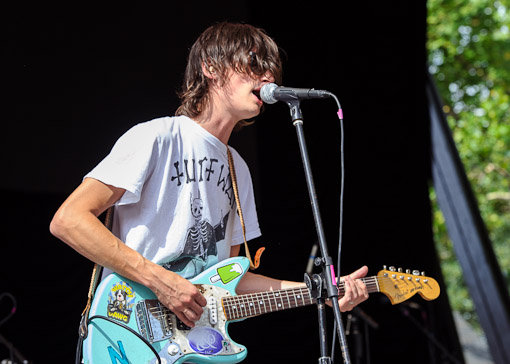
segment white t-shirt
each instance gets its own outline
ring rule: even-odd
[[[230,246],[243,243],[242,229],[237,211],[229,170],[226,145],[187,116],[159,118],[139,124],[130,129],[117,141],[109,155],[85,176],[127,190],[116,204],[112,231],[119,238],[146,258],[188,278],[192,277],[214,264],[230,256]],[[245,222],[247,241],[261,235],[258,222],[251,178],[247,164],[234,149],[230,148],[233,156],[242,210]]]

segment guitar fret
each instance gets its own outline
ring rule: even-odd
[[[306,303],[305,302],[305,296],[303,294],[303,290],[301,287],[299,290],[300,296],[299,294],[298,299],[301,295],[301,299],[303,302],[303,307]]]
[[[237,300],[237,305],[239,309],[238,311],[239,313],[239,317],[244,317],[248,316],[246,313],[246,307],[244,304],[244,296],[236,296]],[[243,312],[244,310],[244,314]]]
[[[283,301],[281,296],[280,292],[276,292],[275,295],[275,300],[277,307],[278,310],[281,310],[282,308]],[[277,301],[279,300],[280,302]]]
[[[232,300],[233,306],[232,304],[233,316],[236,319],[240,318],[240,313],[237,300],[236,297],[233,297]]]
[[[276,310],[280,310],[281,308],[281,303],[278,303],[277,299],[279,299],[279,293],[277,292],[273,292],[273,297],[275,304],[275,308]]]
[[[250,314],[252,316],[256,315],[256,307],[254,302],[256,302],[256,299],[254,294],[250,294],[249,304]]]
[[[265,305],[265,301],[263,296],[263,292],[259,292],[258,294],[257,292],[257,304],[261,313],[267,313],[267,310]]]
[[[267,308],[265,303],[265,299],[264,298],[263,293],[260,293],[259,304],[259,306],[262,312],[262,308],[264,309],[264,313],[267,313]]]
[[[288,308],[291,308],[292,307],[289,296],[288,291],[288,290],[285,291],[287,298],[288,304]]]
[[[259,300],[257,292],[256,294],[255,292],[253,302],[254,311],[255,315],[257,315],[261,314],[261,310],[259,304]]]
[[[222,301],[222,305],[224,310],[225,315],[227,319],[231,319],[232,317],[230,308],[229,299],[228,297],[223,297],[221,301]]]
[[[246,301],[247,309],[249,313],[249,316],[253,316],[252,309],[253,304],[252,301],[252,294],[250,294],[246,296]]]
[[[247,310],[244,301],[245,296],[237,296],[238,298],[238,304],[240,308],[239,312],[240,312],[241,315],[243,310],[244,310],[244,315],[242,316],[248,316],[247,314]]]
[[[273,312],[272,305],[270,299],[271,301],[269,294],[271,292],[266,292],[267,299],[267,303],[268,301],[270,311]]]

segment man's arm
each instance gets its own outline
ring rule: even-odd
[[[352,310],[355,306],[364,301],[368,298],[368,291],[366,285],[359,279],[366,276],[368,272],[368,267],[364,266],[349,275],[341,278],[345,285],[345,293],[343,297],[339,298],[339,302],[340,310],[343,312]],[[238,285],[236,290],[238,294],[252,293],[257,292],[269,291],[299,287],[306,287],[305,283],[280,280],[249,272],[247,272]],[[239,256],[240,245],[231,247],[231,256]]]
[[[199,319],[207,302],[192,283],[173,272],[167,270],[145,258],[140,254],[127,246],[110,232],[97,217],[123,196],[125,190],[108,185],[91,178],[86,178],[82,183],[67,199],[58,210],[52,220],[50,226],[51,233],[66,243],[85,257],[127,278],[140,283],[152,290],[160,301],[180,318],[187,326],[194,327],[193,322]]]

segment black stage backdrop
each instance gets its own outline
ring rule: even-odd
[[[18,300],[16,314],[0,328],[1,335],[33,363],[70,363],[74,358],[79,318],[85,304],[92,264],[50,235],[47,226],[60,203],[80,183],[82,176],[106,155],[116,139],[133,124],[173,113],[178,105],[176,91],[180,85],[189,47],[206,26],[221,20],[244,21],[264,28],[286,52],[283,85],[331,90],[341,101],[345,118],[345,181],[344,226],[341,267],[344,275],[366,263],[374,276],[383,264],[425,271],[443,284],[432,239],[428,190],[429,168],[429,136],[424,89],[426,14],[425,2],[322,2],[314,5],[280,1],[271,8],[250,2],[233,1],[169,6],[165,8],[133,7],[110,12],[79,8],[65,13],[60,9],[12,9],[4,14],[7,40],[3,48],[6,100],[3,118],[2,163],[5,171],[0,186],[4,196],[3,243],[0,293],[9,292]],[[233,136],[231,142],[244,156],[252,171],[263,238],[253,244],[267,247],[259,273],[294,280],[302,280],[311,247],[317,239],[296,136],[287,105],[280,103],[268,106],[255,125]],[[427,329],[451,353],[458,355],[458,344],[444,287],[439,300],[428,302],[414,296],[411,305],[392,306],[383,294],[375,294],[359,308],[380,326],[374,329],[358,318],[359,335],[347,336],[353,363],[443,363],[445,356],[422,332]],[[270,314],[230,325],[232,339],[249,347],[248,362],[315,362],[320,356],[316,307],[309,307]],[[333,99],[303,101],[304,128],[330,255],[337,260],[340,180],[340,128]],[[1,320],[10,310],[8,298],[0,302]],[[0,347],[0,360],[10,355],[5,346]],[[335,362],[342,362],[338,349]],[[329,331],[333,328],[330,310]]]

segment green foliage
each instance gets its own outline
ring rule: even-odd
[[[443,107],[462,161],[478,202],[482,217],[487,227],[499,264],[510,288],[510,77],[510,3],[506,1],[476,0],[428,0],[428,38],[429,72],[433,75],[444,103]],[[442,215],[436,206],[434,212],[434,234],[452,307],[468,318],[475,318],[474,307],[462,279],[462,272],[457,262],[446,229]],[[435,193],[431,190],[431,199],[435,200]]]

